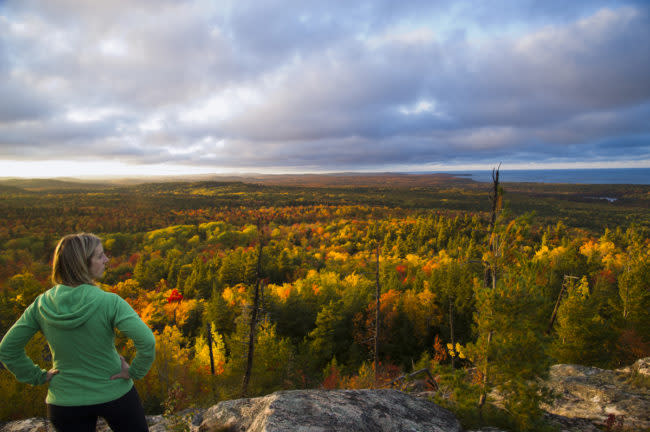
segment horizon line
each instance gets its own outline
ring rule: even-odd
[[[350,170],[342,171],[315,171],[293,172],[220,172],[180,173],[166,173],[130,174],[126,173],[113,175],[109,174],[95,174],[44,176],[22,176],[18,175],[0,176],[0,181],[15,180],[116,180],[143,179],[195,178],[204,177],[244,177],[301,176],[357,175],[423,175],[446,174],[463,175],[464,173],[491,172],[490,168],[477,169],[473,168],[456,168],[450,167],[450,169],[414,170],[405,171],[401,170],[370,171],[362,170],[354,171]],[[528,171],[545,171],[600,170],[635,170],[650,169],[650,166],[637,166],[633,167],[617,166],[605,166],[603,167],[532,167],[500,168],[499,172]]]

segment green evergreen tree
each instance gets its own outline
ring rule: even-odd
[[[514,421],[518,430],[538,430],[542,413],[539,405],[545,396],[538,382],[548,374],[549,359],[544,351],[546,342],[544,331],[546,320],[540,313],[544,300],[540,295],[540,291],[530,279],[530,273],[518,272],[514,274],[507,274],[497,282],[495,289],[478,284],[475,285],[476,304],[477,308],[476,321],[477,340],[466,349],[476,365],[482,365],[488,358],[488,387],[495,390],[502,397],[503,405]]]
[[[230,335],[235,329],[235,319],[237,316],[237,312],[233,306],[230,306],[222,296],[220,292],[213,288],[212,294],[207,303],[204,314],[204,323],[203,327],[205,327],[205,323],[211,323],[215,331],[222,335]]]
[[[587,278],[583,277],[578,283],[573,283],[569,286],[567,296],[562,302],[558,310],[555,328],[556,333],[551,348],[551,354],[557,362],[562,363],[580,364],[594,366],[608,366],[616,336],[615,329],[598,314],[599,303],[592,298]]]

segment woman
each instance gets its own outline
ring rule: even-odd
[[[92,234],[81,233],[65,236],[58,244],[54,254],[52,276],[54,287],[37,297],[0,342],[0,359],[19,381],[34,385],[50,383],[46,399],[48,416],[57,431],[94,431],[98,416],[104,417],[113,431],[148,431],[141,402],[132,381],[144,377],[155,358],[155,339],[151,331],[126,301],[115,294],[106,292],[94,285],[94,281],[102,277],[108,261],[99,238]],[[53,368],[47,371],[34,364],[25,354],[24,347],[37,331],[42,331],[49,344],[53,359]],[[137,352],[131,366],[117,353],[114,343],[114,327],[133,340]]]

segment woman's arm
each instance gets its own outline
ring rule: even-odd
[[[136,355],[128,370],[128,374],[131,378],[140,379],[144,377],[150,368],[155,358],[155,338],[152,332],[149,328],[140,318],[127,302],[115,293],[116,301],[115,305],[116,311],[114,325],[117,328],[128,337],[133,340],[136,350]]]
[[[25,311],[19,319],[8,331],[0,343],[0,361],[6,366],[9,371],[13,373],[20,382],[36,385],[48,382],[54,374],[59,372],[55,370],[47,371],[42,369],[31,360],[26,354],[25,347],[29,341],[40,328],[39,323],[33,318],[34,310],[34,302]]]

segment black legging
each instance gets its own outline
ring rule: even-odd
[[[147,425],[143,407],[135,387],[123,396],[115,400],[101,404],[80,406],[60,406],[47,404],[47,416],[57,432],[95,432],[98,417],[103,417],[114,432],[129,431],[137,432],[149,430]]]

